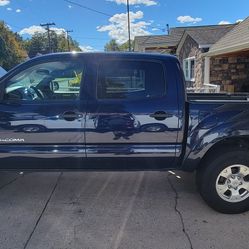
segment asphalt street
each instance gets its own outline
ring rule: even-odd
[[[191,248],[198,249],[223,248],[249,249],[249,243],[249,212],[238,215],[226,215],[215,212],[206,205],[196,190],[193,174],[178,172],[174,175],[167,172],[87,172],[59,173],[0,173],[0,249],[7,249],[180,249]]]

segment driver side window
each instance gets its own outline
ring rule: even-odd
[[[4,99],[9,100],[36,101],[39,100],[71,100],[79,98],[81,81],[84,76],[83,67],[80,63],[73,61],[55,61],[53,62],[49,62],[38,64],[27,69],[19,73],[9,80],[5,88],[5,92]]]

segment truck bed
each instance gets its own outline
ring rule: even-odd
[[[201,101],[208,102],[228,102],[226,101],[237,102],[239,101],[246,102],[244,101],[249,102],[249,93],[235,93],[231,94],[227,93],[187,93],[187,100],[191,102],[197,102]]]

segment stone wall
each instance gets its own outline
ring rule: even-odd
[[[183,60],[187,58],[194,57],[195,57],[195,82],[187,82],[188,87],[189,86],[196,87],[198,88],[203,86],[204,76],[204,58],[201,57],[202,53],[202,51],[199,47],[195,40],[194,40],[189,36],[187,36],[183,45],[179,53],[178,57],[180,61],[182,68],[183,66]]]
[[[211,58],[210,63],[210,83],[217,84],[221,84],[221,91],[232,92],[249,92],[249,56],[230,56],[228,57],[219,57]]]

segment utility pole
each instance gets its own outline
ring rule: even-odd
[[[129,51],[131,51],[131,41],[130,26],[130,11],[129,0],[127,0],[127,11],[128,25],[128,40],[129,38],[128,42],[129,46]]]
[[[56,24],[54,23],[46,23],[44,24],[40,24],[41,27],[45,27],[45,30],[47,30],[48,37],[49,49],[49,53],[51,53],[52,52],[51,45],[50,28],[50,26],[54,26]]]
[[[66,31],[66,36],[68,47],[68,51],[70,52],[71,51],[70,44],[69,33],[72,33],[74,31],[72,30],[66,30],[65,33]]]

